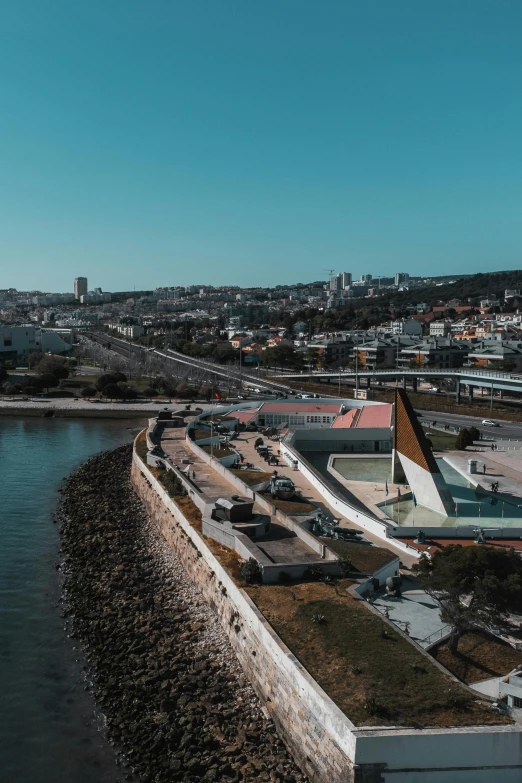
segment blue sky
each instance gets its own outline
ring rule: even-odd
[[[522,4],[517,0],[268,0],[257,2],[235,0],[0,0],[0,287],[72,290],[72,277],[87,274],[90,285],[115,290],[193,283],[264,285],[324,279],[326,269],[388,275],[400,270],[418,274],[448,274],[522,267]]]

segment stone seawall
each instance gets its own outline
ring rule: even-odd
[[[353,760],[355,752],[354,726],[322,690],[278,637],[245,592],[236,585],[208,548],[199,533],[190,525],[164,490],[134,453],[132,471],[132,482],[158,530],[175,552],[207,601],[214,609],[244,670],[258,695],[269,711],[281,736],[300,766],[315,783],[355,783]]]

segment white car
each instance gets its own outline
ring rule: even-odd
[[[485,419],[481,421],[483,426],[488,426],[497,427],[500,425],[499,424],[489,419]]]

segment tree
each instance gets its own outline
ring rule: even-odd
[[[474,439],[469,429],[463,427],[458,434],[456,439],[455,446],[456,450],[465,450],[469,446],[473,445]]]
[[[58,386],[58,381],[55,375],[51,373],[44,373],[38,375],[42,388],[47,391],[51,388]]]
[[[472,437],[472,443],[480,440],[480,432],[478,428],[474,426],[472,426],[468,429],[471,439]]]
[[[100,375],[96,381],[96,389],[99,391],[104,391],[105,387],[111,384],[117,384],[119,380],[120,373],[105,373]]]
[[[188,386],[186,382],[182,381],[177,385],[176,390],[178,397],[183,398],[187,397],[188,395]]]
[[[430,560],[424,556],[413,567],[422,587],[441,604],[441,620],[451,626],[451,634],[448,646],[453,655],[457,651],[459,640],[464,633],[477,629],[489,631],[510,628],[512,624],[509,613],[522,611],[522,560],[514,550],[484,545],[469,546],[449,545],[435,553]]]
[[[103,391],[104,395],[110,399],[122,399],[124,396],[124,392],[122,388],[118,384],[114,383],[109,383],[104,387]]]
[[[37,373],[40,375],[52,374],[57,380],[65,379],[69,376],[69,371],[66,365],[66,360],[60,357],[44,355],[38,363]]]

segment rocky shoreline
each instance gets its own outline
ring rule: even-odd
[[[177,558],[157,534],[130,483],[131,445],[89,459],[64,485],[59,515],[64,555],[64,599],[74,635],[84,644],[95,697],[106,718],[109,740],[116,745],[128,770],[123,777],[147,782],[198,781],[281,781],[285,783],[304,783],[307,779],[294,763],[240,667],[220,624]]]

